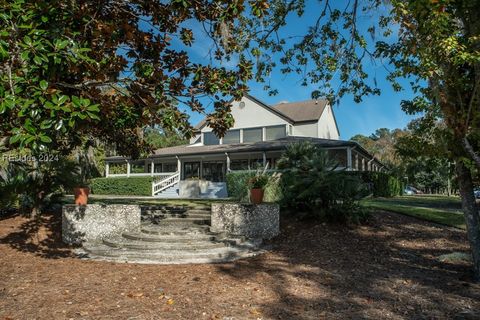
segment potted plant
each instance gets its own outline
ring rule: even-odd
[[[87,170],[84,165],[83,167],[81,161],[77,172],[77,187],[74,187],[73,189],[75,200],[75,204],[78,205],[87,205],[88,201],[88,197],[90,192],[90,190],[87,183]]]
[[[254,204],[259,204],[263,202],[264,190],[269,181],[269,179],[268,175],[264,174],[258,174],[249,179],[248,183],[250,190],[250,201]]]
[[[86,205],[88,202],[88,198],[90,190],[88,187],[89,186],[82,186],[74,188],[75,204],[78,205]]]

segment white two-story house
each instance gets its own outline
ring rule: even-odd
[[[158,149],[147,158],[134,161],[121,157],[110,157],[106,159],[106,176],[155,176],[152,186],[152,196],[165,197],[177,197],[182,195],[181,181],[195,179],[206,181],[209,185],[201,196],[208,197],[227,197],[225,182],[227,172],[238,170],[252,170],[263,167],[275,168],[276,162],[288,145],[297,141],[307,140],[327,150],[339,162],[339,168],[349,170],[380,171],[383,165],[355,142],[338,140],[340,135],[332,107],[324,100],[313,100],[290,103],[282,103],[270,106],[247,94],[241,100],[232,102],[232,115],[235,121],[234,126],[230,128],[223,138],[218,138],[207,125],[205,119],[196,126],[197,132],[188,145]],[[121,164],[126,164],[126,173],[118,173],[109,168]]]

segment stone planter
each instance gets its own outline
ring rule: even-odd
[[[62,238],[65,243],[70,244],[81,244],[84,242],[99,242],[108,236],[117,234],[128,231],[134,231],[139,230],[141,221],[141,211],[139,205],[109,205],[91,204],[86,206],[68,205],[64,205],[62,211]]]
[[[243,236],[252,239],[269,239],[276,236],[280,233],[279,226],[279,205],[270,203],[254,204],[232,203],[214,203],[212,206],[211,231],[224,233],[230,236]]]

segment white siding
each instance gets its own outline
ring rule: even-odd
[[[201,146],[201,134],[199,134],[201,133],[197,134],[191,138],[190,139],[190,145],[196,144],[200,144]]]
[[[236,101],[232,102],[232,115],[235,120],[235,125],[229,130],[235,129],[260,127],[286,124],[289,122],[280,117],[270,111],[259,105],[255,102],[244,96],[241,101],[245,102],[245,106],[242,108],[238,107],[240,102]],[[201,130],[203,132],[209,132],[213,130],[205,125]]]
[[[334,118],[333,112],[330,105],[327,105],[320,118],[318,124],[318,137],[321,138],[338,140],[340,138],[339,135],[338,129]]]
[[[293,135],[295,136],[310,137],[317,138],[319,133],[318,122],[313,122],[315,123],[299,124],[294,125],[293,131]]]

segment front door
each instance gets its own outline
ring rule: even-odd
[[[184,179],[195,178],[200,178],[200,162],[185,162],[184,165],[183,176],[184,174]]]

